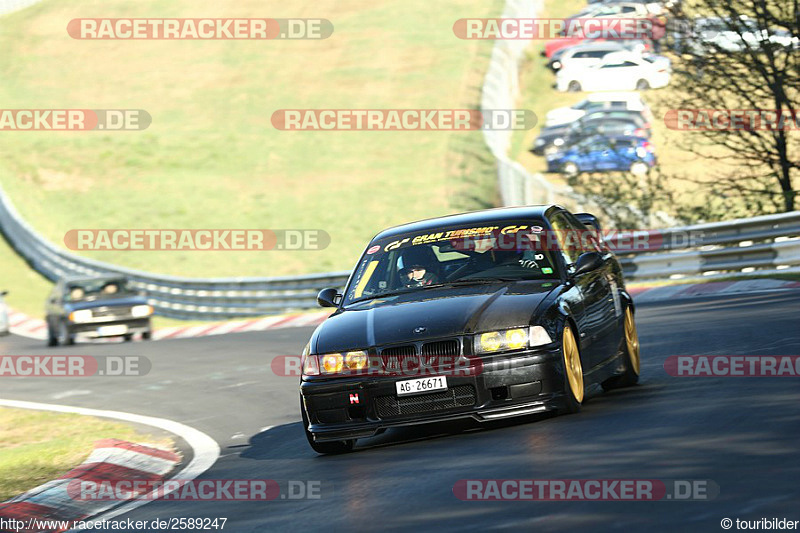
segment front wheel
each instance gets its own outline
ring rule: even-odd
[[[580,83],[577,81],[571,81],[568,85],[568,91],[571,92],[580,92],[582,88]]]
[[[74,335],[70,333],[69,329],[65,321],[60,321],[59,326],[56,342],[56,345],[59,344],[66,346],[67,345],[74,345],[75,341]]]
[[[565,381],[564,385],[565,391],[565,402],[564,411],[568,413],[576,413],[580,410],[585,394],[583,373],[579,350],[575,337],[569,324],[565,324],[562,336],[562,351]]]
[[[644,79],[640,79],[636,84],[636,90],[648,90],[650,87],[649,83]]]
[[[353,450],[355,443],[355,439],[350,439],[341,441],[323,442],[315,442],[313,435],[308,429],[308,419],[301,399],[300,409],[301,409],[303,427],[308,443],[315,452],[325,455],[331,455],[347,453]]]

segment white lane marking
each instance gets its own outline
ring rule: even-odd
[[[42,410],[108,418],[155,427],[179,436],[187,442],[193,451],[193,457],[189,464],[170,479],[178,480],[190,480],[194,479],[212,467],[220,455],[220,447],[210,436],[194,428],[171,420],[116,411],[94,409],[34,402],[0,399],[0,406],[15,408]],[[157,489],[152,492],[104,513],[98,517],[93,517],[92,520],[107,520],[130,511],[155,500]],[[168,494],[165,489],[161,487],[163,493]]]
[[[54,400],[62,400],[62,399],[74,396],[89,395],[93,392],[89,390],[69,390],[63,392],[50,395],[50,398]]]

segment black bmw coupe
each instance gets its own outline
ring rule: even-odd
[[[327,288],[318,294],[319,305],[337,308],[315,331],[304,351],[300,386],[302,415],[309,444],[318,453],[342,453],[353,449],[356,439],[370,437],[391,427],[464,418],[486,421],[553,410],[578,412],[588,386],[599,383],[606,390],[638,383],[640,361],[633,302],[625,287],[620,264],[601,237],[596,219],[590,214],[574,215],[558,205],[493,209],[421,221],[388,229],[376,235],[366,248],[343,292]]]

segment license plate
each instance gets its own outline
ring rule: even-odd
[[[436,376],[434,377],[420,378],[396,382],[396,387],[397,395],[399,396],[432,392],[436,391],[447,390],[447,382],[445,376]]]
[[[128,333],[128,326],[123,324],[124,325],[119,325],[103,326],[98,328],[97,331],[98,335],[103,336],[108,336],[123,335]]]

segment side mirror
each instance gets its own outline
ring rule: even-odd
[[[4,291],[0,291],[0,297],[4,297],[8,295],[8,291],[6,290],[2,290]]]
[[[338,301],[341,296],[335,288],[327,288],[320,291],[317,296],[317,303],[322,307],[338,307]]]
[[[579,256],[575,264],[575,270],[573,275],[577,276],[597,269],[603,266],[603,260],[601,254],[597,252],[586,252]]]

